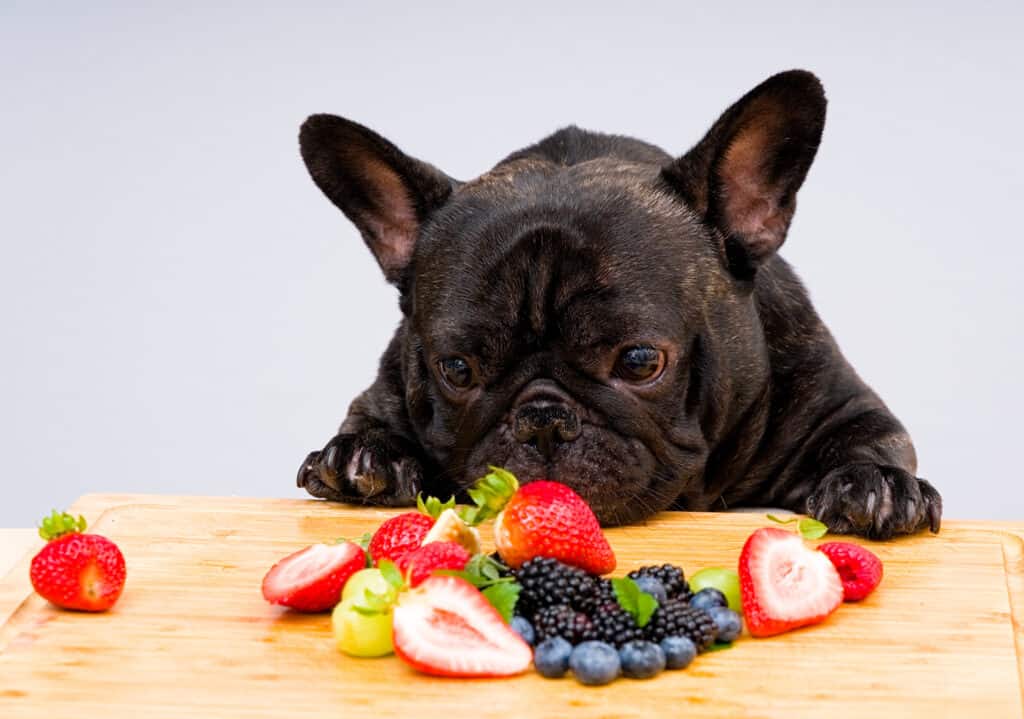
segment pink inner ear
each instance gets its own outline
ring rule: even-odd
[[[362,169],[367,187],[373,187],[374,212],[365,220],[376,240],[373,250],[385,272],[397,271],[406,266],[411,258],[419,224],[413,204],[402,181],[394,171],[384,163],[367,158]]]
[[[723,156],[719,169],[723,199],[722,209],[724,222],[732,232],[743,237],[748,250],[755,259],[761,259],[778,249],[784,238],[791,213],[780,209],[780,190],[769,185],[765,173],[766,150],[775,129],[761,123],[740,131]]]

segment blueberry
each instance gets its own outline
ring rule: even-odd
[[[660,646],[649,641],[635,640],[627,643],[620,648],[619,654],[623,675],[634,679],[647,679],[655,676],[666,668],[666,655]]]
[[[715,624],[716,637],[716,641],[729,643],[733,641],[740,635],[742,628],[742,622],[738,613],[726,607],[712,607],[706,611]]]
[[[517,633],[528,644],[533,646],[536,640],[536,636],[535,631],[532,625],[526,618],[519,615],[515,615],[510,624],[511,629]]]
[[[687,637],[675,636],[670,636],[661,641],[660,646],[664,653],[666,658],[666,667],[669,669],[685,669],[693,660],[697,653],[697,648],[693,641]]]
[[[561,637],[551,637],[541,642],[534,651],[534,664],[539,674],[547,678],[560,678],[564,676],[569,667],[570,656],[573,652],[573,647],[568,641]]]
[[[690,601],[690,605],[701,609],[708,610],[714,607],[726,607],[728,603],[724,594],[719,590],[715,588],[707,587],[694,594]]]
[[[601,685],[608,684],[616,678],[620,671],[620,661],[619,654],[614,647],[606,643],[598,641],[586,641],[576,646],[573,650],[569,659],[569,664],[577,680],[581,683],[587,685]]]
[[[667,602],[667,592],[661,581],[654,577],[648,576],[640,576],[634,580],[639,589],[653,596],[661,605]]]

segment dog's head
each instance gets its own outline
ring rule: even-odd
[[[564,482],[584,496],[605,524],[631,522],[667,507],[682,495],[699,494],[702,471],[724,428],[763,391],[767,375],[765,343],[753,293],[756,268],[773,256],[785,237],[799,189],[818,147],[826,106],[820,83],[809,73],[795,71],[772,77],[729,108],[692,150],[676,159],[641,141],[568,129],[511,156],[479,178],[463,183],[412,157],[365,127],[331,115],[314,115],[303,125],[300,140],[303,157],[317,185],[358,227],[389,281],[399,288],[405,321],[402,347],[407,413],[421,443],[450,479],[464,486],[485,472],[486,464],[502,465],[523,478],[544,477]]]

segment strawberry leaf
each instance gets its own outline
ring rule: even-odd
[[[520,584],[514,583],[502,583],[494,584],[482,590],[483,595],[499,613],[506,623],[510,623],[513,616],[515,607],[522,588]]]
[[[474,526],[488,519],[496,517],[519,488],[519,483],[513,474],[501,468],[490,466],[490,472],[479,480],[467,491],[475,506],[460,511],[459,515],[469,526]]]
[[[515,583],[513,576],[502,576],[502,572],[508,570],[505,566],[488,555],[478,554],[473,556],[467,564],[464,570],[439,570],[434,573],[460,577],[480,589],[499,584]]]
[[[416,502],[417,507],[420,512],[429,516],[436,520],[442,512],[455,506],[455,499],[453,494],[444,504],[437,497],[429,496],[424,500],[422,493],[418,493]]]
[[[392,561],[384,559],[378,563],[378,567],[383,577],[391,586],[397,590],[403,589],[405,583],[404,579],[400,571]]]
[[[715,642],[704,651],[706,652],[710,652],[726,650],[733,648],[734,643],[730,642]]]
[[[619,604],[624,610],[632,616],[638,626],[642,628],[646,625],[659,605],[657,599],[640,589],[634,580],[628,578],[615,578],[611,580],[614,593]]]
[[[828,527],[823,523],[817,520],[810,518],[803,518],[798,523],[798,531],[804,539],[818,539],[825,535],[828,531]]]
[[[51,541],[67,534],[84,532],[87,526],[84,516],[80,515],[77,518],[67,513],[62,513],[52,509],[52,513],[41,521],[38,532],[40,537],[47,541]]]
[[[386,594],[377,593],[367,588],[364,593],[361,603],[353,604],[352,608],[361,614],[366,615],[373,615],[384,614],[389,612],[394,602],[395,596],[394,592],[390,592]]]
[[[771,514],[767,514],[766,517],[771,521],[781,525],[785,525],[790,524],[795,522],[799,519],[794,516],[784,520],[778,517]]]

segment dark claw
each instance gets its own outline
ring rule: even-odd
[[[897,467],[876,465],[869,463],[857,463],[841,467],[829,473],[806,501],[806,512],[823,522],[835,533],[853,533],[876,539],[886,539],[898,534],[912,533],[927,526],[934,532],[938,531],[941,521],[942,504],[940,495],[927,481],[919,479]]]
[[[419,462],[409,454],[404,440],[388,434],[385,430],[374,429],[355,434],[340,434],[332,438],[321,451],[310,453],[300,466],[297,476],[297,486],[305,488],[312,496],[351,503],[368,503],[392,506],[413,504],[421,487],[422,473]]]

